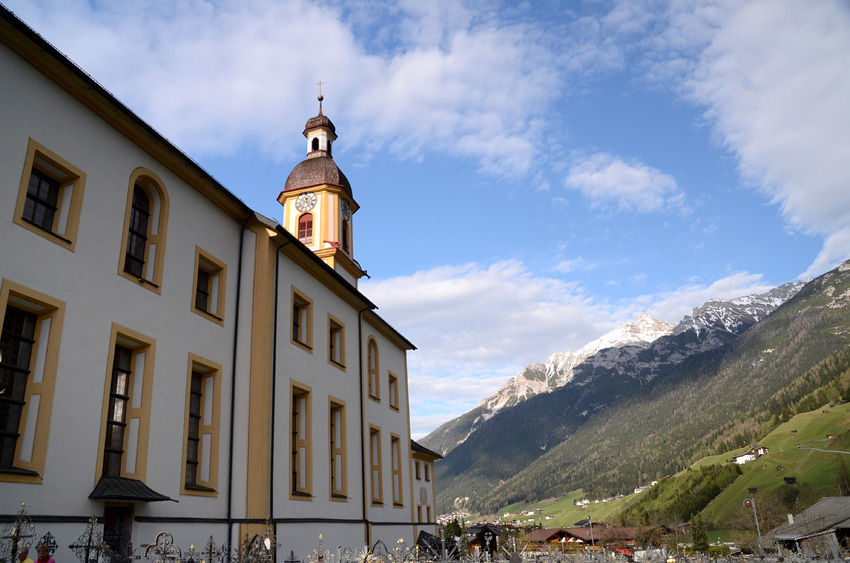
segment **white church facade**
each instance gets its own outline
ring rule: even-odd
[[[439,456],[411,441],[406,353],[415,347],[377,314],[375,305],[356,288],[365,272],[354,258],[354,216],[359,207],[350,184],[332,159],[335,125],[321,112],[306,123],[307,158],[294,168],[282,188],[268,190],[282,205],[281,223],[257,214],[4,7],[0,6],[0,307],[0,527],[14,520],[23,503],[36,526],[58,538],[57,561],[75,561],[67,546],[77,539],[90,518],[125,532],[133,545],[150,544],[161,530],[170,531],[176,545],[202,544],[211,536],[235,546],[247,535],[273,533],[282,555],[311,553],[320,534],[335,546],[413,543],[420,531],[436,534],[433,465]]]

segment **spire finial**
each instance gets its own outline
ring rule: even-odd
[[[322,90],[322,86],[324,83],[324,81],[320,79],[317,83],[317,85],[319,88],[319,93],[318,97],[319,105],[319,115],[322,115],[322,103],[323,99]]]

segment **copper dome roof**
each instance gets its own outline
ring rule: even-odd
[[[319,156],[306,159],[295,166],[285,182],[284,191],[290,191],[325,184],[341,187],[349,196],[353,197],[351,186],[348,180],[338,167],[332,158],[328,156]]]
[[[320,113],[316,116],[311,118],[306,122],[304,132],[305,133],[311,129],[319,127],[326,127],[335,134],[335,126],[328,117],[322,114],[320,108]]]

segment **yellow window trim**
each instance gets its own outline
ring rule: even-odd
[[[393,373],[388,371],[388,385],[389,407],[396,412],[400,412],[399,401],[399,378]]]
[[[369,465],[371,501],[372,506],[383,506],[383,471],[381,435],[381,430],[379,427],[369,424]],[[377,452],[374,451],[373,435],[377,435]],[[378,479],[377,477],[378,486],[375,491],[375,480],[374,473],[377,469]],[[377,462],[373,461],[374,454],[377,453]]]
[[[182,471],[180,475],[181,483],[181,494],[195,496],[218,497],[219,444],[220,436],[221,406],[221,386],[222,372],[221,365],[191,353],[189,353],[184,423]],[[190,419],[191,384],[193,371],[200,371],[205,377],[212,377],[212,390],[213,396],[211,401],[212,413],[205,413],[206,397],[202,398],[201,412],[202,420],[209,420],[209,424],[201,424],[199,431],[200,436],[207,434],[211,436],[209,457],[209,481],[203,481],[196,477],[197,485],[214,490],[210,491],[186,488],[185,470],[187,461],[187,447]],[[202,440],[198,452],[199,460],[203,458]]]
[[[347,435],[346,412],[346,405],[344,401],[334,397],[329,397],[329,439],[330,457],[329,468],[334,464],[334,459],[335,455],[341,455],[341,472],[340,481],[342,485],[341,489],[335,489],[331,471],[329,470],[329,479],[330,500],[336,502],[348,502],[348,492],[347,487],[348,483],[347,460]],[[336,448],[330,447],[333,438],[331,421],[336,409],[341,410],[340,419],[341,423],[340,434],[341,445]]]
[[[131,393],[126,416],[128,422],[133,419],[138,419],[138,442],[135,454],[136,462],[135,472],[131,473],[126,470],[125,460],[122,459],[121,476],[145,481],[147,460],[149,445],[149,432],[155,359],[155,340],[128,328],[112,323],[107,360],[97,462],[95,474],[95,484],[101,478],[103,469],[107,419],[114,360],[115,347],[118,343],[133,350],[133,369],[128,387],[132,392],[136,387],[136,378],[140,375],[135,370],[137,354],[143,352],[145,356],[142,386],[142,397],[137,400]],[[126,455],[130,433],[126,432],[124,438],[124,450]],[[132,406],[138,403],[137,407]]]
[[[121,250],[117,274],[158,294],[161,294],[169,204],[168,194],[161,179],[151,170],[141,167],[134,170],[130,177],[122,236]],[[145,263],[141,279],[137,278],[124,270],[132,207],[134,189],[137,183],[146,191],[151,198],[155,212],[151,214],[151,221],[148,226],[149,233],[145,250]],[[152,246],[156,248],[155,257],[151,265],[149,258],[149,253]]]
[[[402,442],[399,435],[391,433],[390,438],[391,473],[392,477],[393,508],[404,508],[404,494],[403,490],[404,486],[402,463],[404,457],[402,454]],[[396,451],[393,453],[393,446],[396,446]],[[398,486],[396,491],[396,478]],[[392,466],[397,465],[397,470]],[[396,498],[396,492],[398,495]]]
[[[28,381],[25,396],[26,403],[21,415],[22,426],[28,420],[32,403],[31,399],[33,395],[40,396],[38,413],[36,415],[32,451],[30,461],[21,460],[22,440],[18,440],[15,453],[15,466],[35,472],[39,475],[28,475],[0,473],[0,482],[10,482],[39,484],[43,482],[52,414],[61,338],[64,320],[65,306],[64,302],[4,278],[0,287],[0,327],[4,321],[6,309],[11,297],[14,305],[24,309],[28,307],[22,301],[32,304],[30,311],[38,315],[36,330],[37,337],[31,360],[34,364],[39,353],[38,347],[46,346],[41,382]],[[46,343],[38,338],[43,327],[43,321],[50,318],[50,325]]]
[[[31,138],[28,144],[16,205],[14,219],[15,223],[69,250],[74,253],[77,239],[84,191],[87,174]],[[58,232],[54,230],[47,231],[23,219],[25,204],[31,172],[34,168],[56,180],[59,184],[58,208],[59,212],[54,219],[54,229],[61,215],[65,215],[65,231]],[[66,201],[68,189],[71,189],[70,201]]]
[[[193,274],[193,281],[190,307],[193,312],[213,322],[222,326],[224,325],[227,267],[224,263],[217,259],[207,252],[196,246]],[[218,278],[218,285],[217,290],[213,296],[212,292],[209,296],[210,300],[215,300],[216,306],[216,314],[200,309],[196,307],[196,300],[198,280],[198,271],[202,269],[210,274],[211,278],[214,276]]]
[[[294,397],[306,395],[305,407],[307,412],[304,417],[305,425],[303,440],[296,438],[294,434],[290,434],[290,451],[294,451],[298,448],[304,447],[305,486],[301,489],[294,480],[296,472],[292,466],[292,456],[289,460],[290,470],[290,481],[289,496],[291,500],[313,501],[313,488],[312,415],[312,388],[290,379],[290,424],[292,424],[291,416],[295,408]]]
[[[342,371],[346,371],[346,354],[345,331],[345,327],[344,323],[329,313],[328,316],[328,363]],[[334,326],[339,330],[340,340],[339,338],[338,355],[341,361],[335,361],[332,345],[334,330]]]
[[[367,362],[368,386],[368,397],[380,403],[380,355],[378,345],[374,337],[370,336],[367,340],[367,353],[366,358]],[[373,356],[373,348],[374,350],[374,359]]]
[[[305,326],[301,326],[299,321],[299,330],[303,332],[303,340],[299,338],[302,334],[295,334],[295,326],[294,319],[290,318],[291,343],[313,354],[313,301],[304,293],[292,286],[292,299],[290,309],[290,315],[295,314],[296,305],[307,310],[304,321]]]

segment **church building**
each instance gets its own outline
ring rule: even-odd
[[[236,548],[245,538],[260,537],[280,561],[292,551],[304,561],[321,540],[334,546],[412,545],[421,531],[436,534],[434,462],[441,456],[411,441],[407,354],[416,347],[377,314],[377,306],[357,289],[365,271],[355,258],[355,191],[332,157],[336,128],[322,110],[306,122],[307,155],[285,178],[270,179],[268,191],[281,205],[280,222],[262,216],[249,207],[8,10],[0,4],[0,283],[0,529],[20,516],[22,502],[39,533],[50,532],[57,541],[56,560],[70,563],[78,558],[68,549],[94,517],[105,533],[119,533],[137,553],[165,530],[182,549],[205,544],[209,538]]]

